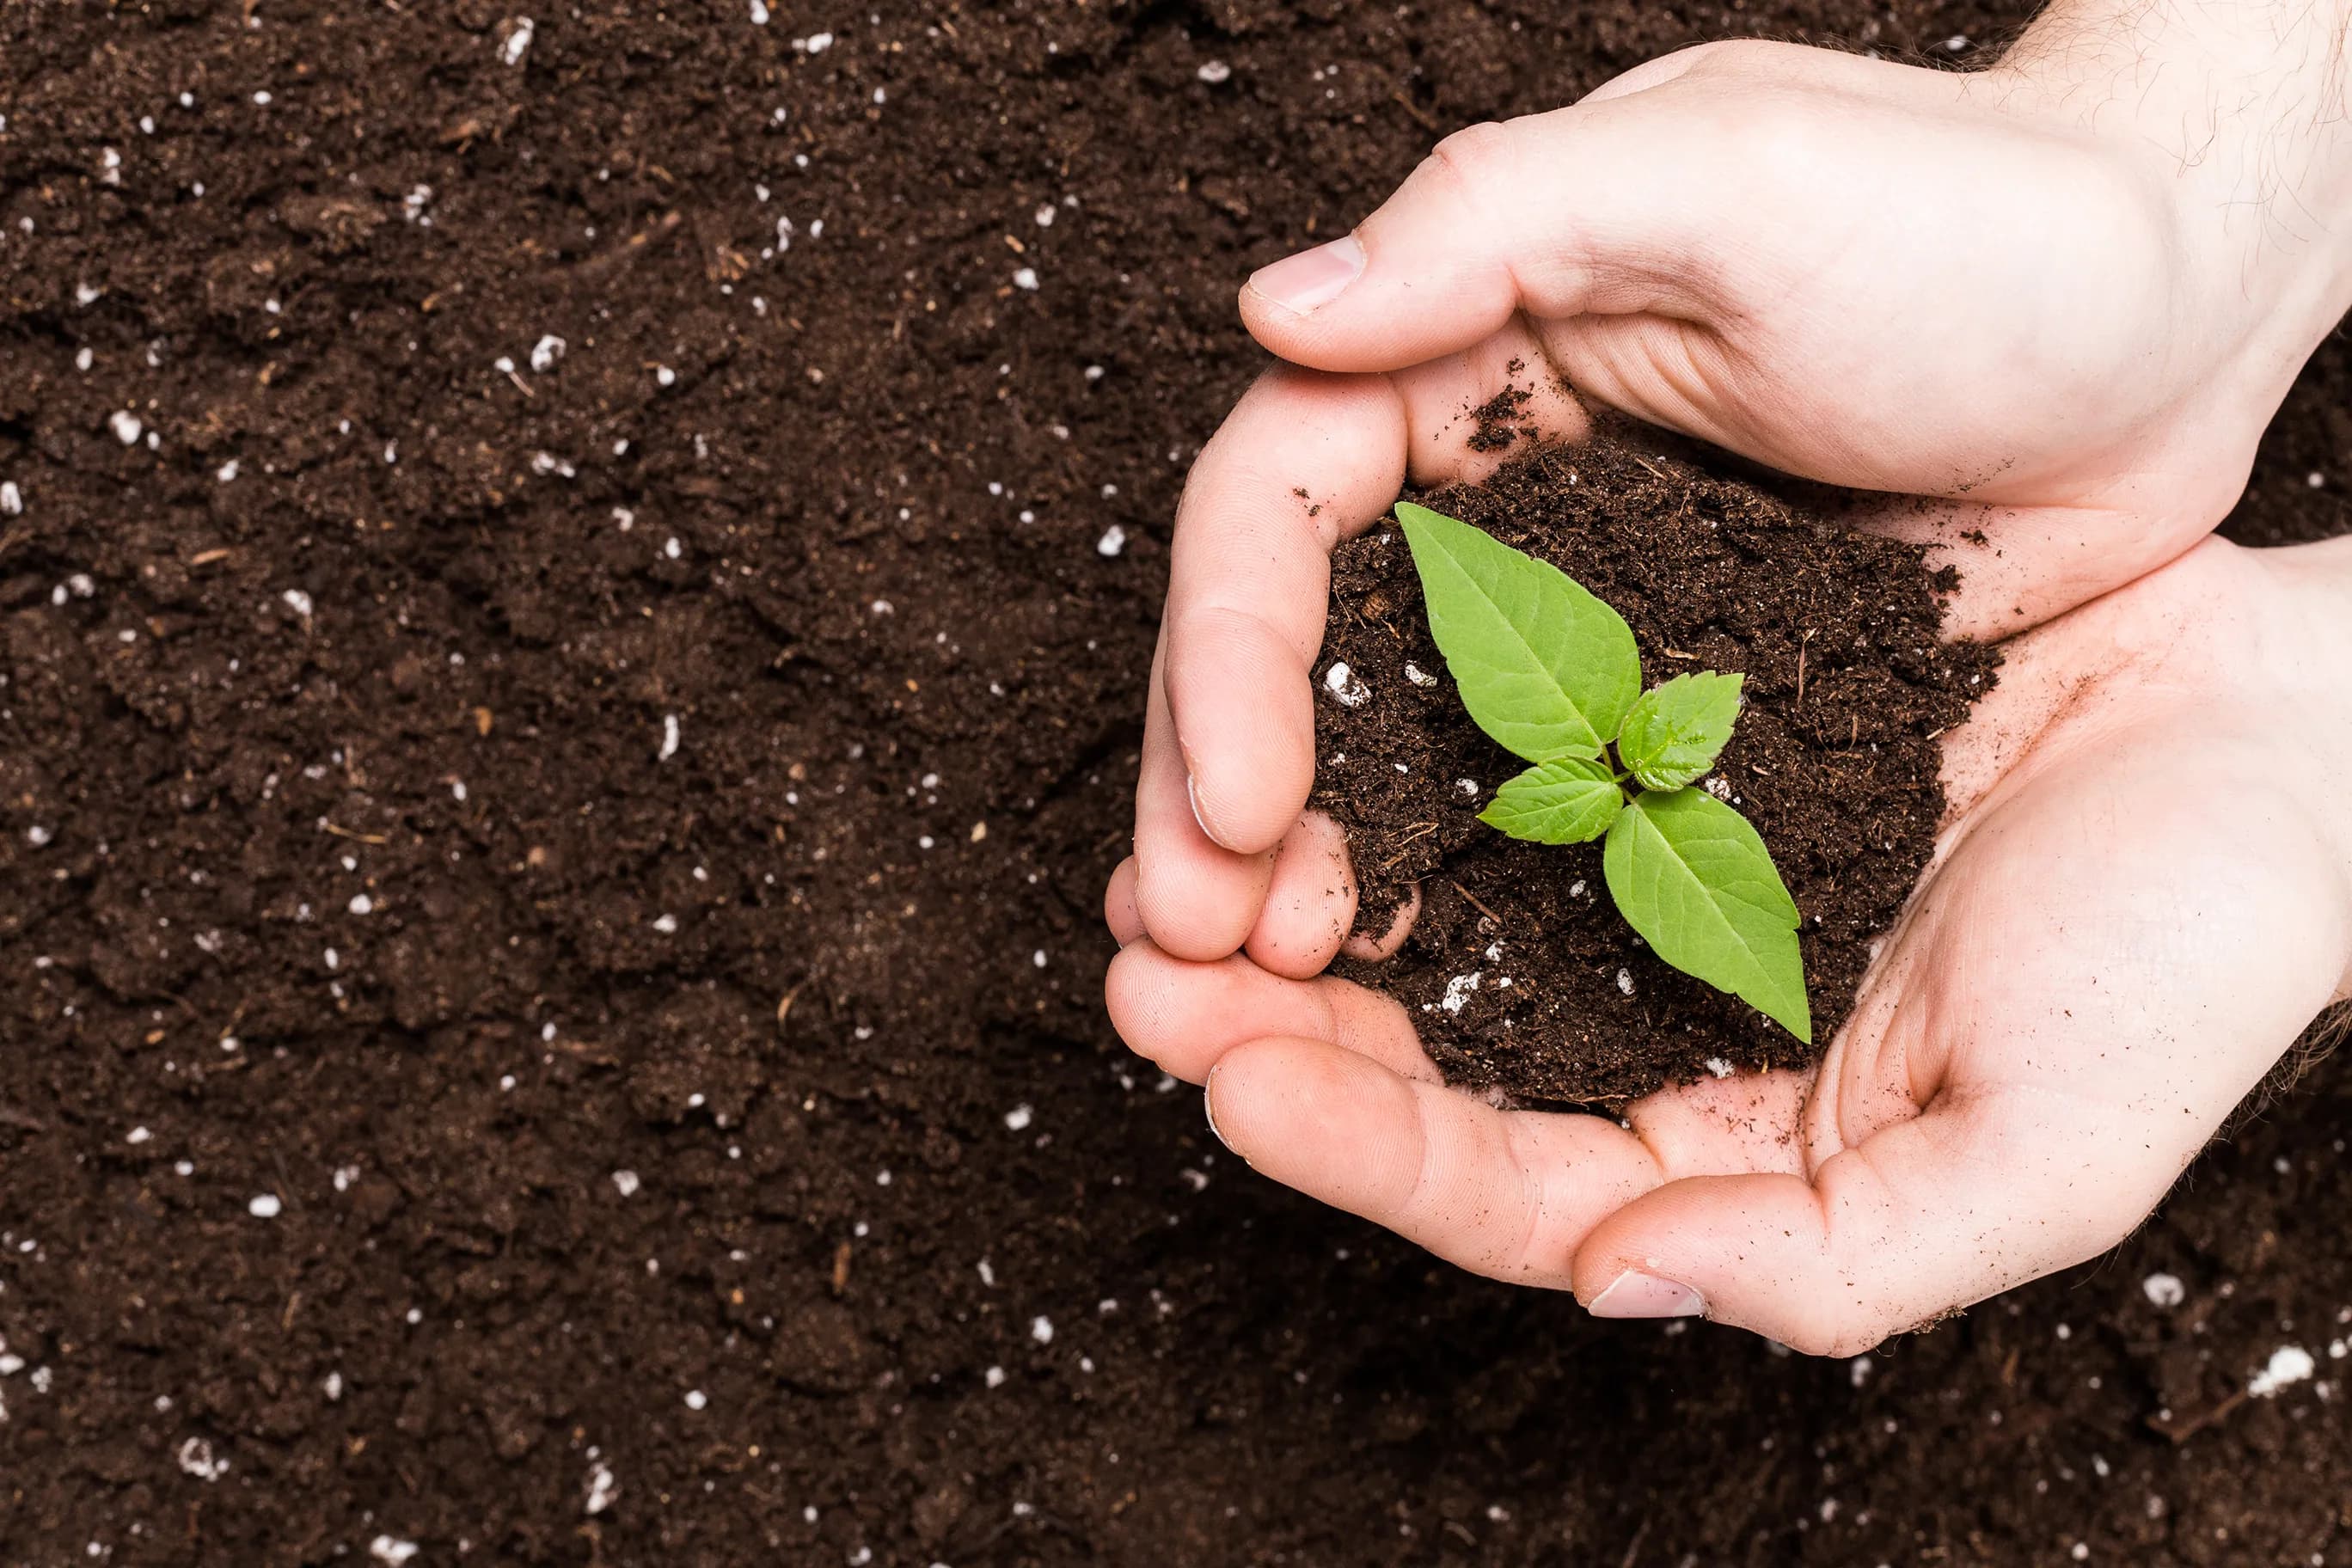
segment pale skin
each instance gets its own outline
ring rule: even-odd
[[[1112,1016],[1135,1048],[1207,1089],[1218,1133],[1257,1169],[1485,1273],[1567,1289],[1605,1316],[1707,1315],[1817,1352],[1846,1352],[2114,1245],[2320,1011],[2352,984],[2352,543],[2256,554],[2203,539],[2242,489],[2255,440],[2308,350],[2352,301],[2352,153],[2338,129],[2341,20],[2331,7],[2061,6],[1996,69],[1963,78],[1778,45],[1692,50],[1635,70],[1574,108],[1453,138],[1352,236],[1265,269],[1242,295],[1251,331],[1288,362],[1248,395],[1196,466],[1181,510],[1139,782],[1136,851],[1110,887]],[[1921,540],[1964,573],[1952,630],[2012,641],[2001,686],[1945,744],[1948,811],[1935,860],[1818,1068],[1670,1089],[1609,1120],[1498,1109],[1442,1087],[1400,1010],[1370,992],[1319,977],[1357,913],[1337,829],[1301,810],[1313,773],[1311,688],[1333,544],[1382,514],[1401,486],[1480,474],[1458,416],[1505,385],[1514,358],[1601,400],[1812,479],[1942,500],[1864,510],[1861,521]],[[1534,416],[1572,439],[1583,413],[1542,374]]]

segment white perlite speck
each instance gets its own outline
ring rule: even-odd
[[[16,484],[11,481],[0,483],[0,515],[17,516],[23,514],[25,508],[21,491]]]
[[[1405,673],[1409,681],[1417,686],[1425,688],[1433,687],[1438,684],[1438,678],[1423,670],[1415,664],[1409,662],[1405,665]]]
[[[250,1199],[247,1205],[248,1213],[256,1218],[271,1219],[278,1216],[282,1210],[281,1200],[274,1194],[261,1194]]]
[[[706,1408],[708,1405],[707,1395],[699,1390],[693,1390],[687,1393],[684,1397],[684,1402],[689,1410],[700,1411]]]
[[[1633,995],[1634,990],[1634,980],[1629,968],[1621,968],[1618,973],[1616,982],[1621,993],[1628,996]]]
[[[299,589],[289,589],[283,592],[280,596],[282,602],[305,620],[310,619],[313,613],[313,601],[306,592]]]
[[[530,364],[534,373],[545,374],[564,357],[569,346],[564,339],[552,333],[542,336],[530,351]]]
[[[205,1438],[194,1436],[184,1439],[176,1451],[176,1459],[179,1468],[184,1473],[208,1482],[215,1481],[231,1468],[226,1460],[216,1458],[212,1445]]]
[[[1482,978],[1482,972],[1473,972],[1450,978],[1440,1004],[1441,1007],[1449,1014],[1459,1014],[1466,1005],[1471,995],[1479,989]]]
[[[679,721],[675,713],[664,716],[664,735],[657,755],[657,760],[666,762],[675,755],[679,747],[680,731]]]
[[[1213,86],[1222,84],[1232,78],[1232,67],[1221,60],[1212,60],[1202,64],[1197,68],[1196,75],[1201,81]]]
[[[634,1195],[640,1188],[640,1179],[635,1172],[628,1170],[618,1170],[612,1173],[611,1179],[622,1197],[626,1198]]]
[[[500,59],[509,67],[519,66],[530,47],[535,35],[535,25],[531,18],[526,16],[516,18],[500,49]]]
[[[2162,1272],[2149,1274],[2142,1282],[2142,1289],[2147,1300],[2158,1309],[2168,1310],[2180,1306],[2186,1298],[2186,1286],[2177,1276]]]
[[[813,55],[821,53],[831,47],[835,41],[834,36],[829,32],[819,32],[810,36],[803,41],[803,46],[807,53]]]
[[[1370,695],[1370,689],[1344,661],[1335,661],[1327,672],[1324,680],[1325,689],[1342,705],[1351,708],[1360,706]]]
[[[1032,1108],[1025,1103],[1017,1106],[1004,1115],[1003,1121],[1008,1130],[1016,1132],[1025,1131],[1031,1124],[1034,1113]]]
[[[1106,531],[1097,542],[1097,548],[1098,553],[1107,558],[1115,557],[1120,554],[1126,544],[1128,536],[1122,526],[1114,522]]]
[[[415,1542],[398,1539],[387,1534],[380,1534],[372,1541],[369,1550],[371,1556],[389,1568],[400,1568],[418,1554],[420,1548]]]
[[[110,416],[109,425],[119,441],[126,447],[136,445],[143,433],[143,426],[139,418],[128,411],[119,411]]]
[[[2284,1346],[2274,1352],[2266,1366],[2248,1382],[2247,1393],[2253,1397],[2265,1398],[2273,1396],[2284,1388],[2311,1378],[2316,1370],[2316,1362],[2309,1352],[2297,1346]]]
[[[593,1517],[609,1507],[618,1493],[616,1480],[611,1469],[603,1464],[597,1464],[592,1471],[583,1510]]]
[[[1006,1381],[1006,1374],[1001,1366],[992,1365],[985,1370],[984,1376],[985,1385],[991,1389],[998,1388]]]
[[[1730,1078],[1734,1070],[1731,1063],[1722,1058],[1709,1058],[1702,1065],[1712,1077],[1719,1079]]]
[[[1041,1344],[1049,1344],[1054,1337],[1054,1328],[1048,1317],[1041,1315],[1034,1319],[1031,1327],[1031,1334],[1034,1341]]]
[[[1013,275],[1013,281],[1015,287],[1025,291],[1036,291],[1040,286],[1039,276],[1033,268],[1024,267],[1016,269]]]
[[[755,26],[764,26],[770,21],[770,11],[762,0],[751,0],[750,10],[750,22]]]
[[[674,915],[664,913],[656,918],[652,923],[656,931],[666,935],[675,933],[677,929],[677,922]]]

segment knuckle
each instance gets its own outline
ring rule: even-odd
[[[1433,176],[1477,206],[1508,186],[1519,139],[1508,123],[1490,121],[1473,124],[1451,133],[1437,143],[1423,164]]]

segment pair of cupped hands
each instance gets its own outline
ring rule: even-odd
[[[1215,1132],[1255,1169],[1491,1277],[1570,1290],[1602,1317],[1705,1315],[1817,1353],[1848,1353],[2118,1243],[2326,1005],[2352,986],[2352,559],[2340,545],[2252,552],[2207,536],[2243,488],[2258,435],[2344,300],[2333,261],[2242,232],[2238,207],[2145,138],[2107,133],[2024,77],[1958,76],[1788,46],[1716,45],[1659,59],[1567,109],[1452,136],[1353,234],[1265,268],[1242,291],[1246,325],[1278,359],[1200,456],[1181,504],[1141,759],[1134,852],[1109,886],[1109,1012],[1134,1049],[1205,1090]],[[1948,809],[1932,863],[1817,1066],[1668,1088],[1609,1118],[1506,1108],[1445,1088],[1394,1001],[1323,973],[1357,915],[1339,829],[1305,807],[1314,768],[1311,675],[1327,605],[1329,550],[1384,515],[1402,487],[1481,477],[1460,415],[1530,374],[1528,420],[1562,440],[1585,427],[1576,393],[1803,477],[1890,497],[1859,522],[1926,542],[1963,574],[1947,633],[2005,643],[2000,683],[1943,742]]]

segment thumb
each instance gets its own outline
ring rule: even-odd
[[[1387,372],[1459,352],[1492,335],[1521,310],[1543,318],[1695,308],[1696,257],[1704,254],[1726,152],[1693,158],[1691,121],[1649,112],[1640,92],[1503,122],[1476,124],[1445,138],[1387,202],[1350,234],[1274,263],[1253,275],[1241,291],[1241,315],[1258,342],[1284,360],[1328,371]]]
[[[1573,1271],[1576,1292],[1598,1317],[1704,1316],[1769,1337],[1809,1354],[1852,1355],[1951,1310],[2091,1257],[2119,1242],[2158,1200],[2195,1152],[2195,1145],[2163,1148],[2074,1125],[2063,1109],[2030,1095],[1958,1104],[1940,1100],[1923,1116],[1891,1126],[1827,1161],[1811,1177],[1784,1173],[1691,1177],[1656,1189],[1601,1222],[1581,1246]]]

